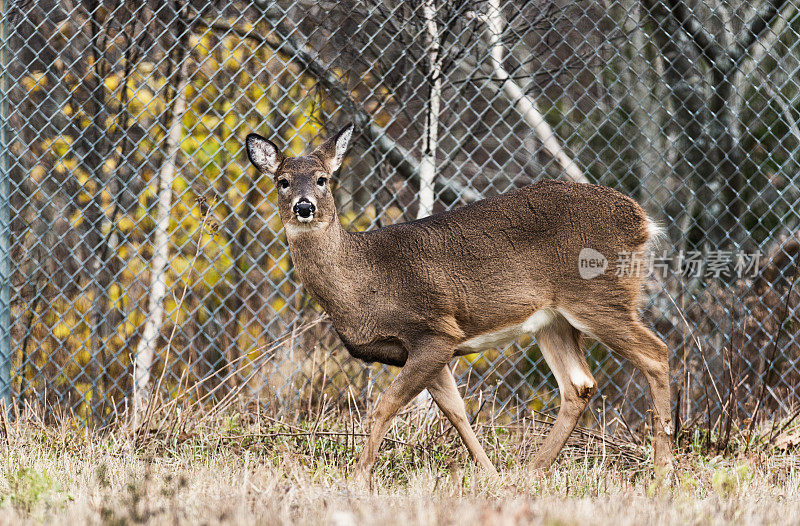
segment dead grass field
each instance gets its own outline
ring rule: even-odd
[[[800,524],[800,455],[758,443],[748,451],[740,441],[726,457],[702,453],[706,442],[699,429],[682,437],[674,483],[664,487],[653,480],[647,445],[586,431],[576,433],[552,470],[542,474],[526,468],[547,424],[528,420],[511,425],[479,425],[480,437],[502,474],[500,480],[486,480],[474,470],[450,425],[417,412],[401,416],[390,431],[379,458],[372,491],[353,488],[347,477],[360,449],[366,424],[352,413],[328,412],[308,421],[278,421],[264,415],[230,411],[223,415],[177,415],[153,425],[148,433],[134,432],[123,425],[102,433],[87,434],[63,425],[45,425],[31,413],[1,426],[0,524],[328,524],[340,526],[363,524],[545,524],[549,525],[728,524]]]

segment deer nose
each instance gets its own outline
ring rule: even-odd
[[[302,218],[309,218],[315,211],[315,207],[313,203],[306,199],[302,199],[294,205],[293,210],[296,215]]]

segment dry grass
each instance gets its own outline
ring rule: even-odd
[[[706,440],[696,434],[684,440],[674,484],[662,487],[653,480],[647,448],[588,431],[576,433],[555,468],[543,475],[526,467],[548,425],[530,420],[508,426],[480,425],[481,439],[502,474],[501,480],[485,480],[472,466],[448,424],[419,412],[402,415],[390,432],[379,459],[372,492],[353,488],[347,477],[360,448],[364,424],[355,412],[322,412],[311,420],[277,421],[263,414],[230,411],[212,418],[179,416],[183,429],[168,425],[156,426],[151,433],[137,434],[122,426],[103,433],[87,434],[62,426],[45,426],[31,413],[3,426],[0,483],[0,524],[40,523],[149,524],[250,524],[319,523],[339,525],[375,523],[387,526],[397,524],[614,524],[797,524],[800,520],[800,479],[797,454],[761,446],[728,458],[704,456],[696,452]]]
[[[449,425],[420,411],[402,415],[390,432],[376,468],[373,492],[354,488],[347,477],[360,448],[365,425],[356,413],[324,412],[309,420],[279,421],[264,414],[229,411],[213,418],[179,415],[143,434],[120,426],[104,433],[86,434],[63,426],[45,426],[32,412],[2,426],[4,444],[0,469],[0,524],[40,523],[147,524],[252,524],[319,523],[340,525],[357,524],[614,524],[797,524],[800,519],[800,455],[761,446],[728,458],[703,456],[697,452],[706,439],[696,433],[683,441],[674,484],[664,487],[652,479],[648,448],[586,430],[576,433],[555,467],[544,475],[526,467],[548,424],[529,420],[510,425],[480,425],[481,440],[502,474],[501,480],[487,480],[474,470]]]

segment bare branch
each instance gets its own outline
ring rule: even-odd
[[[747,25],[742,30],[734,42],[729,48],[727,54],[730,60],[730,67],[735,69],[746,55],[755,42],[759,39],[761,35],[772,23],[786,3],[786,0],[768,0],[761,5]]]
[[[419,164],[410,151],[386,135],[385,130],[374,123],[372,117],[353,100],[349,92],[340,79],[318,60],[313,54],[297,43],[296,39],[291,34],[291,30],[283,21],[277,21],[267,13],[265,18],[273,24],[274,33],[263,34],[255,30],[248,30],[222,23],[208,24],[201,20],[195,21],[195,26],[225,33],[229,33],[269,46],[283,57],[301,66],[307,73],[316,78],[329,94],[349,113],[360,132],[404,178],[419,184]],[[475,200],[475,195],[469,192],[463,193],[455,183],[449,182],[444,184],[436,181],[437,191],[452,193],[451,197],[468,201]]]
[[[418,177],[418,166],[410,152],[385,135],[384,130],[373,123],[371,118],[365,111],[358,107],[341,81],[313,55],[297,43],[291,32],[284,22],[275,22],[273,26],[274,33],[261,34],[255,30],[247,30],[222,23],[207,24],[199,19],[196,25],[225,33],[229,32],[243,38],[249,39],[261,44],[268,45],[284,57],[298,64],[319,81],[329,94],[351,114],[361,134],[368,138],[396,169],[405,177],[410,179]]]
[[[505,52],[502,45],[501,37],[504,27],[504,22],[500,11],[499,0],[489,0],[488,5],[488,13],[482,17],[489,30],[489,46],[490,60],[494,73],[493,80],[512,103],[537,136],[546,150],[561,166],[566,176],[573,181],[587,183],[588,180],[581,170],[560,144],[554,131],[545,120],[534,99],[526,94],[503,67],[503,59]]]
[[[684,31],[692,40],[695,46],[711,67],[720,71],[723,75],[727,75],[736,70],[751,48],[758,40],[764,31],[770,26],[785,4],[787,0],[766,0],[756,11],[752,18],[742,29],[731,46],[725,49],[718,43],[716,38],[706,30],[701,22],[696,19],[688,8],[683,0],[667,0],[672,14],[679,23]]]
[[[701,54],[713,68],[721,58],[726,55],[726,51],[717,42],[715,37],[708,32],[702,24],[687,7],[683,0],[667,0],[672,14],[680,24],[682,28],[692,40],[695,46]]]

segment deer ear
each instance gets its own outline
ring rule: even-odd
[[[323,161],[326,165],[330,173],[336,172],[341,165],[347,149],[354,127],[351,122],[344,127],[335,135],[329,138],[318,147],[315,152]]]
[[[253,133],[246,136],[246,148],[249,159],[260,171],[274,174],[277,170],[283,157],[276,146],[272,142],[257,134]]]

